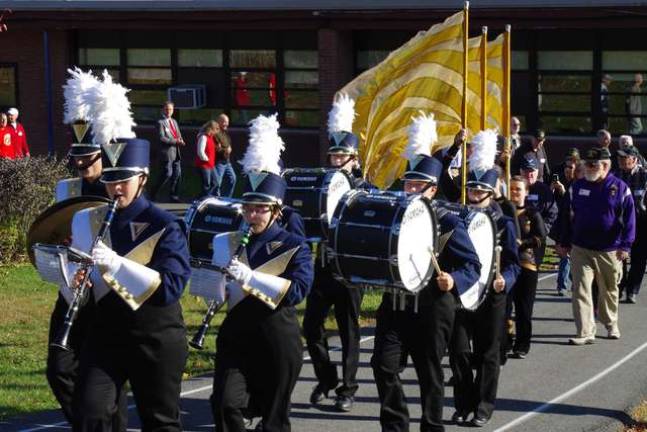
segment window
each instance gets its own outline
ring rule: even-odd
[[[79,48],[78,53],[79,58],[78,63],[82,68],[92,70],[94,75],[101,77],[103,71],[107,70],[112,77],[113,81],[118,82],[120,81],[120,52],[119,48]]]
[[[608,128],[612,134],[624,134],[628,133],[635,135],[642,133],[647,124],[647,101],[644,95],[644,84],[636,84],[647,76],[647,51],[602,51],[602,76],[600,86],[601,91],[600,96],[602,124]]]
[[[17,100],[16,66],[11,65],[0,65],[0,106],[4,109],[18,105]]]
[[[279,113],[281,124],[288,127],[319,127],[319,85],[317,32],[216,32],[202,31],[182,32],[171,38],[164,33],[152,31],[125,31],[116,36],[110,32],[94,31],[80,31],[79,36],[78,64],[100,73],[105,67],[116,79],[120,79],[132,91],[128,94],[137,124],[151,123],[159,119],[161,106],[166,99],[168,87],[180,85],[203,85],[206,90],[206,106],[195,109],[176,108],[175,116],[181,124],[200,125],[223,112],[229,114],[232,125],[242,126],[259,114]]]
[[[591,115],[592,111],[591,97],[592,91],[593,51],[537,51],[537,108],[539,119],[539,125],[551,134],[587,134],[592,132],[593,128]]]
[[[317,127],[319,123],[319,93],[318,52],[314,50],[285,50],[283,60],[285,73],[284,78],[285,86],[284,95],[286,112],[285,117],[285,123],[289,126],[304,126]],[[276,99],[276,90],[274,90],[273,99]]]

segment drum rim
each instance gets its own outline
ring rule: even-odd
[[[209,196],[194,201],[185,216],[185,222],[187,226],[187,242],[190,258],[198,258],[192,254],[193,249],[191,247],[191,240],[193,232],[192,228],[196,215],[206,206],[211,203],[219,205],[215,203],[225,203],[227,207],[232,207],[236,204],[242,204],[239,200],[231,198],[226,198]],[[242,218],[242,207],[238,207],[238,213]],[[214,236],[223,233],[231,231],[220,232],[214,233]],[[212,235],[211,242],[213,239]]]

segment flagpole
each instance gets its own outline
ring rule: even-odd
[[[481,52],[481,78],[482,76],[481,85],[481,130],[485,130],[487,126],[487,78],[487,64],[488,60],[487,55],[487,43],[488,27],[483,25],[482,29]]]
[[[467,127],[467,98],[468,76],[468,55],[469,49],[468,45],[469,25],[469,1],[465,1],[464,5],[463,38],[463,47],[464,51],[463,66],[463,94],[461,120],[461,127],[466,130]],[[467,178],[467,140],[465,139],[462,143],[462,163],[461,194],[461,203],[466,206],[467,198],[467,192],[466,188]]]
[[[510,198],[511,161],[512,153],[512,145],[510,133],[511,101],[511,29],[511,25],[507,24],[505,30],[503,44],[503,89],[504,93],[503,102],[503,120],[502,130],[505,141],[505,145],[508,155],[505,167],[505,174],[507,197]]]

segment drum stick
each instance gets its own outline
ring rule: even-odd
[[[438,276],[439,275],[442,273],[442,270],[441,270],[437,259],[434,252],[431,248],[428,248],[428,250],[431,256],[432,265],[433,265]]]
[[[495,261],[496,277],[497,279],[501,277],[500,267],[500,263],[502,247],[500,246],[496,246],[495,249]]]

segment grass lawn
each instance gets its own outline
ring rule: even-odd
[[[640,404],[633,409],[630,414],[634,422],[633,424],[629,425],[621,430],[623,432],[647,432],[647,400],[643,400]]]
[[[0,392],[0,420],[17,415],[48,409],[59,408],[49,388],[45,374],[49,318],[57,296],[56,288],[50,284],[42,282],[31,265],[25,264],[11,267],[0,267],[0,310],[5,312],[0,313]],[[225,317],[224,309],[215,316],[203,352],[191,349],[185,372],[185,378],[210,371],[213,365],[212,359],[215,349],[215,332]],[[199,327],[206,308],[204,300],[186,294],[182,300],[185,321],[190,339]],[[373,291],[365,295],[362,307],[362,325],[366,326],[374,323],[375,313],[380,302],[381,292]],[[334,330],[337,326],[331,314],[325,326]],[[303,317],[305,303],[301,303],[298,309],[300,321]]]

